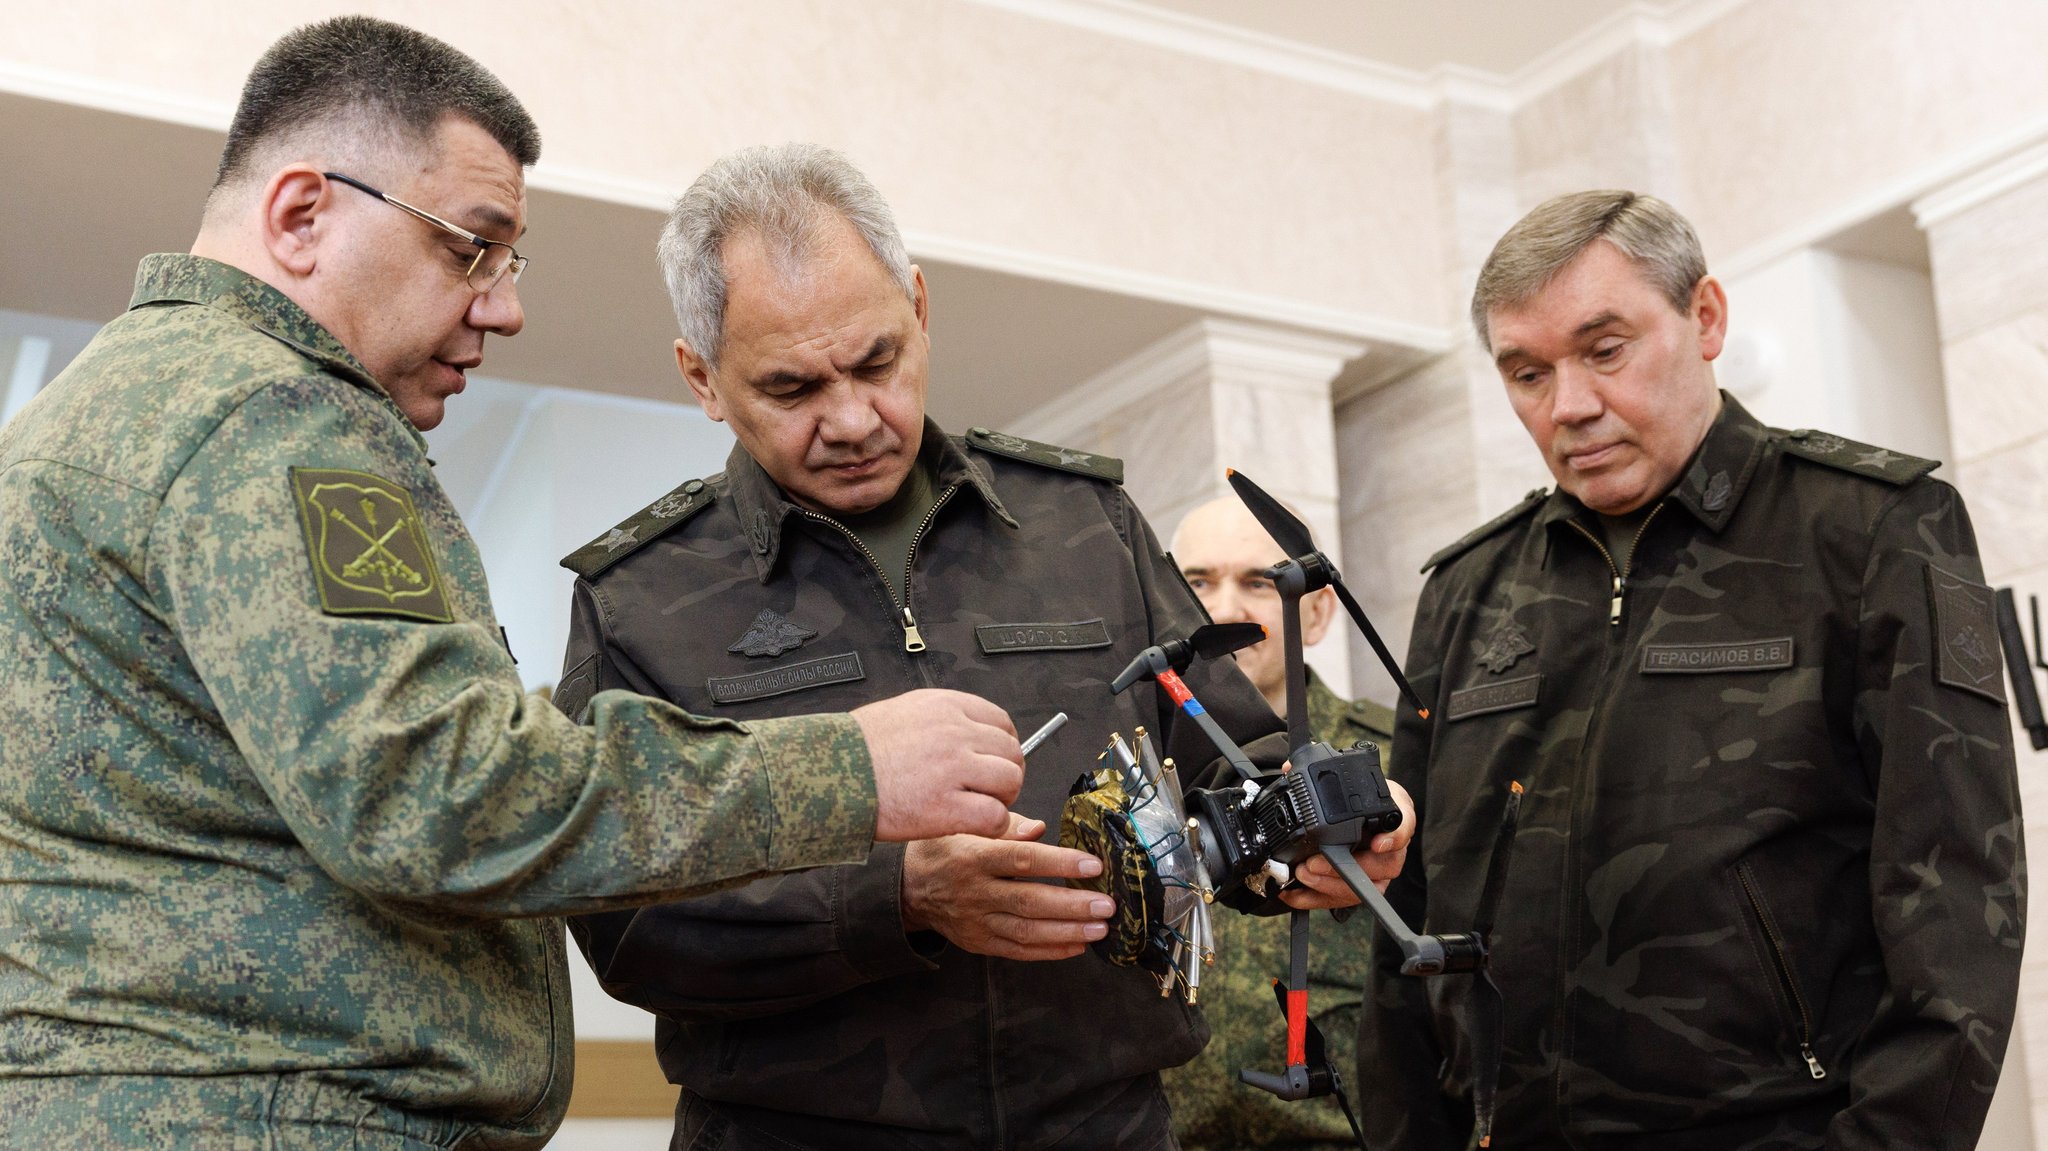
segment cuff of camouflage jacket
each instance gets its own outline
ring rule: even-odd
[[[867,979],[876,980],[937,967],[933,961],[945,946],[943,938],[932,932],[905,933],[902,921],[902,893],[905,846],[899,843],[877,844],[864,867],[847,869],[842,877],[843,889],[837,910],[838,926],[849,963]]]
[[[844,714],[819,714],[746,722],[765,769],[772,824],[768,831],[766,867],[774,871],[865,861],[873,844],[879,811],[872,763],[866,742],[856,721]]]

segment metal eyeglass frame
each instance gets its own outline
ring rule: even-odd
[[[338,172],[324,172],[325,177],[355,188],[446,232],[476,246],[478,250],[465,273],[465,279],[471,288],[480,294],[488,294],[509,268],[515,285],[527,266],[529,258],[519,255],[513,245],[479,236],[440,217],[388,194],[359,180]],[[486,267],[485,258],[500,247],[508,254],[494,267]]]

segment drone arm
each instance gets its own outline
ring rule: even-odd
[[[1275,584],[1282,600],[1283,645],[1286,692],[1286,720],[1290,749],[1300,749],[1310,742],[1306,705],[1306,675],[1300,619],[1300,603],[1306,592],[1305,574],[1299,562],[1288,560],[1274,568]]]
[[[1445,968],[1446,950],[1443,941],[1433,936],[1418,935],[1410,929],[1358,864],[1348,846],[1327,843],[1319,849],[1365,904],[1399,948],[1402,956],[1402,974],[1435,974]]]
[[[1239,774],[1242,779],[1250,780],[1261,774],[1237,744],[1222,729],[1196,698],[1177,673],[1169,668],[1158,673],[1157,681],[1177,706],[1194,721],[1215,747]]]

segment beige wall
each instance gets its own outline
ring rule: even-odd
[[[1711,252],[1728,258],[1902,188],[1900,199],[1925,191],[1926,173],[2019,137],[2048,130],[2048,70],[2040,66],[2040,47],[2048,42],[2048,6],[2033,0],[1973,0],[1951,5],[1909,0],[1755,0],[1666,51],[1673,129],[1690,183],[1686,204]]]
[[[180,6],[176,19],[137,19],[134,4],[106,1],[10,7],[0,64],[46,70],[190,105],[194,116],[224,121],[251,59],[289,26],[346,11],[395,17],[459,44],[505,78],[543,125],[547,155],[534,179],[656,203],[679,192],[713,158],[740,145],[805,138],[848,150],[892,201],[907,232],[932,238],[934,254],[988,248],[1269,297],[1399,325],[1441,326],[1433,173],[1427,112],[953,0],[685,0],[626,0],[598,5],[549,0],[197,3]]]

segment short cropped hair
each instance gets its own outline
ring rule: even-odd
[[[523,167],[533,166],[540,154],[540,133],[528,113],[505,85],[476,61],[442,41],[402,25],[365,16],[345,16],[297,28],[277,41],[258,61],[246,80],[217,170],[214,192],[258,174],[250,169],[270,144],[310,130],[338,131],[361,147],[390,141],[417,144],[431,139],[444,117],[453,114],[469,120],[492,136]]]
[[[910,261],[889,205],[864,175],[838,152],[812,144],[788,143],[743,149],[715,161],[676,202],[660,238],[657,253],[684,342],[714,371],[722,344],[728,285],[722,250],[729,239],[748,234],[759,238],[779,268],[791,274],[812,254],[820,240],[820,228],[836,216],[851,225],[907,298],[916,299]]]
[[[1491,348],[1488,317],[1493,310],[1519,305],[1536,296],[1561,270],[1596,240],[1605,240],[1626,255],[1681,314],[1689,310],[1697,283],[1708,273],[1700,242],[1688,221],[1663,199],[1624,190],[1593,190],[1553,197],[1527,214],[1498,241],[1480,271],[1471,302],[1470,317],[1483,347]]]

